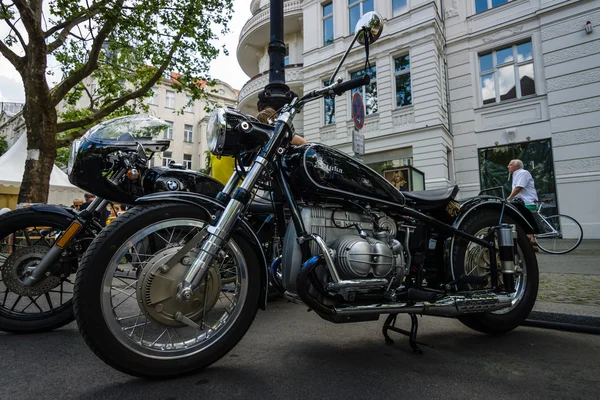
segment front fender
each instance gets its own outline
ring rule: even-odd
[[[67,208],[60,206],[48,204],[32,204],[29,208],[37,212],[58,214],[69,218],[73,218],[77,216],[77,211]]]
[[[143,204],[159,202],[178,202],[192,205],[202,208],[213,220],[226,208],[221,203],[217,202],[214,198],[201,194],[189,192],[161,192],[151,194],[137,199],[135,204]],[[265,300],[259,305],[262,310],[266,309],[267,296],[268,292],[268,267],[267,260],[260,242],[256,234],[250,226],[245,218],[240,218],[238,228],[252,246],[258,255],[260,260],[262,260],[263,268],[260,269],[261,273],[261,297]]]

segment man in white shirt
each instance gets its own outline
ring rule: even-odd
[[[517,197],[521,198],[524,202],[527,208],[532,211],[535,211],[535,203],[538,199],[534,181],[529,171],[523,169],[523,164],[521,160],[515,159],[516,160],[511,160],[508,166],[509,173],[512,173],[512,191],[508,198],[509,199]]]
[[[536,208],[535,203],[538,199],[534,181],[529,171],[523,169],[523,164],[521,160],[517,159],[509,161],[508,168],[509,173],[512,173],[512,191],[507,199],[518,197],[523,200],[527,209],[533,212]],[[538,247],[535,242],[533,235],[528,235],[535,252],[539,251]]]

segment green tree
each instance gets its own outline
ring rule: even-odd
[[[14,66],[21,76],[25,90],[24,116],[27,130],[28,154],[18,202],[46,202],[49,190],[49,179],[58,148],[66,146],[96,122],[114,115],[131,113],[145,108],[141,100],[168,71],[178,71],[177,79],[171,81],[174,89],[189,91],[194,99],[201,98],[204,93],[200,80],[207,80],[209,64],[220,51],[212,44],[219,34],[226,33],[232,10],[232,0],[185,0],[178,2],[163,0],[90,0],[83,2],[76,0],[20,0],[4,1],[0,2],[0,19],[10,33],[0,42],[0,53]],[[49,57],[54,57],[61,67],[62,79],[57,85],[51,88],[46,78],[53,73],[47,68]],[[98,89],[93,92],[82,82],[90,76],[96,80]],[[60,102],[67,105],[66,113],[59,116],[56,110]],[[77,104],[83,104],[83,98],[87,106],[78,108]]]
[[[0,156],[4,154],[8,149],[8,145],[5,137],[4,136],[0,136]]]

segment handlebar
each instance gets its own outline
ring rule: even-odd
[[[334,86],[333,91],[336,95],[340,95],[347,91],[367,85],[370,83],[370,75],[366,74],[358,78],[355,78],[345,82],[343,82]]]

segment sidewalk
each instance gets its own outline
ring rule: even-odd
[[[576,250],[566,255],[551,255],[541,252],[537,253],[538,264],[540,273],[540,282],[537,302],[529,318],[534,320],[600,327],[600,240],[584,240]]]

